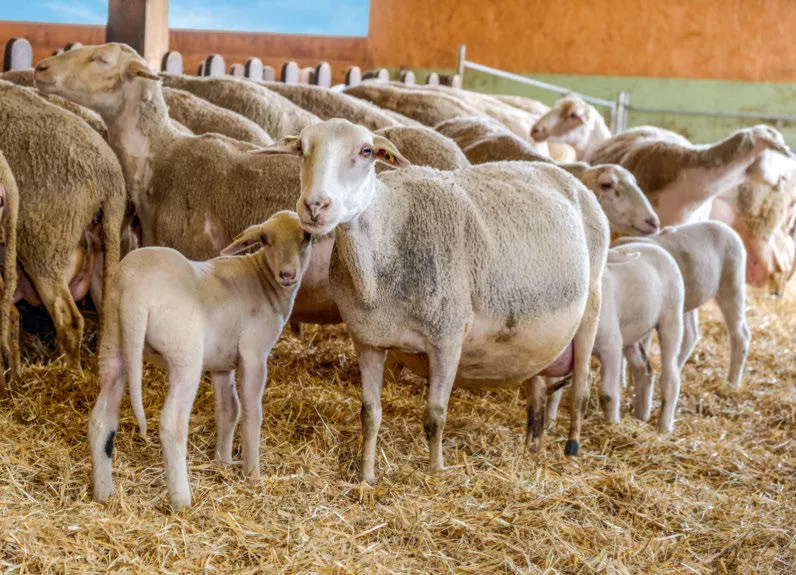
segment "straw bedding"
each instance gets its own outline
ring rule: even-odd
[[[285,334],[272,355],[264,408],[261,479],[253,483],[241,478],[236,468],[218,468],[213,462],[214,423],[211,386],[205,381],[194,409],[189,440],[189,467],[195,507],[178,515],[168,513],[163,462],[156,431],[157,415],[165,390],[164,374],[150,367],[145,374],[145,405],[152,430],[148,443],[137,435],[127,399],[123,404],[114,465],[117,494],[107,507],[90,502],[87,418],[98,388],[93,336],[88,336],[82,376],[43,361],[54,357],[49,329],[23,337],[29,363],[10,401],[0,405],[0,570],[20,573],[76,571],[336,572],[677,573],[793,573],[796,550],[796,472],[792,450],[796,403],[796,281],[782,299],[751,296],[748,316],[753,339],[742,392],[734,394],[722,384],[728,361],[724,328],[716,308],[710,305],[702,315],[703,337],[686,368],[675,431],[667,437],[657,436],[652,423],[639,423],[626,414],[630,396],[626,393],[622,423],[611,427],[602,422],[594,388],[579,458],[562,456],[568,418],[564,410],[541,455],[523,453],[524,399],[519,389],[485,393],[453,392],[444,442],[448,470],[436,476],[426,474],[427,449],[421,423],[425,385],[407,374],[385,386],[378,483],[371,488],[355,482],[360,435],[357,363],[343,327],[305,327],[302,337]]]

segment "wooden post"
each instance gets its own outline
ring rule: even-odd
[[[108,21],[106,31],[106,42],[121,42],[129,45],[141,54],[153,70],[158,70],[162,59],[169,47],[168,10],[168,0],[109,0],[108,7]]]

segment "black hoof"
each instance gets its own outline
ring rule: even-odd
[[[579,442],[574,440],[567,440],[565,447],[565,455],[570,456],[574,456],[578,454],[579,448]]]

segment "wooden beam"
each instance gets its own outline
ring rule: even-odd
[[[106,30],[106,42],[121,42],[129,45],[139,52],[154,70],[159,70],[162,57],[169,49],[168,8],[168,0],[109,0],[108,15],[108,22]]]

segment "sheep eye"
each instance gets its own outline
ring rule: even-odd
[[[572,113],[571,115],[570,113],[570,118],[573,119],[578,119],[578,115],[574,113]]]
[[[309,242],[311,240],[312,236],[313,235],[309,232],[304,232],[303,236],[305,242]]]
[[[609,183],[605,182],[600,184],[600,188],[605,191],[610,190],[612,187],[613,186]]]
[[[299,141],[296,145],[296,151],[297,151],[299,155],[303,154],[303,150],[302,146],[300,142]]]
[[[370,157],[372,154],[372,148],[366,145],[365,147],[364,145],[360,151],[360,155],[364,157]]]

